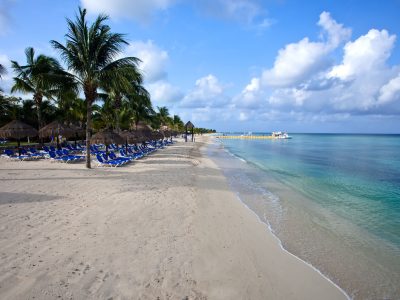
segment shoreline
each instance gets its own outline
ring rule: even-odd
[[[232,200],[237,202],[241,207],[241,209],[245,208],[246,212],[249,213],[248,217],[252,219],[253,227],[255,222],[259,224],[256,226],[261,225],[261,234],[265,234],[269,239],[268,243],[257,244],[257,247],[263,248],[264,246],[266,251],[271,251],[271,243],[279,247],[279,255],[283,253],[293,258],[298,262],[305,268],[302,272],[309,272],[309,271],[318,273],[318,277],[319,276],[330,285],[340,291],[341,297],[346,299],[350,299],[346,292],[335,283],[324,275],[316,268],[295,255],[284,248],[280,240],[273,232],[267,223],[263,222],[257,215],[257,214],[246,205],[230,187],[227,182],[227,178],[222,174],[222,170],[216,165],[214,165],[220,172],[223,177],[224,184],[228,188],[230,193],[234,196]],[[297,295],[298,299],[307,299],[316,299],[321,298],[328,299],[333,295],[328,293],[324,293],[317,296],[303,295],[302,296],[301,291],[297,291]],[[275,295],[272,299],[278,298],[279,299],[291,298],[290,295]],[[205,152],[203,147],[202,154],[207,158],[205,159],[212,161],[212,159]],[[264,299],[269,297],[264,294],[264,298],[261,294],[259,298],[255,297],[250,297],[250,299]],[[293,265],[291,266],[286,265],[285,268],[293,267]],[[264,256],[263,259],[269,259]],[[254,226],[252,230],[256,230]],[[287,287],[291,284],[287,284],[286,287]],[[307,276],[306,273],[302,275]],[[205,147],[209,147],[206,144]],[[214,143],[213,141],[210,143]],[[309,268],[309,270],[305,269]],[[306,287],[302,287],[306,289]]]
[[[352,223],[348,220],[339,215],[309,198],[293,182],[297,177],[290,178],[280,177],[268,168],[268,161],[257,160],[254,152],[246,153],[244,146],[237,146],[233,143],[221,143],[217,143],[216,148],[224,151],[210,150],[210,155],[215,156],[229,181],[230,186],[238,195],[241,201],[245,203],[264,223],[269,223],[273,233],[278,237],[285,249],[302,260],[310,264],[347,293],[348,297],[358,299],[373,299],[381,297],[396,298],[399,290],[396,284],[398,276],[398,250],[382,240]],[[273,158],[270,164],[274,163]]]
[[[0,245],[2,249],[0,292],[2,298],[23,299],[30,298],[51,299],[55,297],[79,299],[117,298],[206,299],[347,299],[342,291],[310,266],[284,250],[267,226],[238,200],[221,171],[210,158],[201,154],[200,146],[207,144],[198,138],[196,144],[179,142],[123,168],[85,170],[82,165],[51,163],[47,161],[15,162],[0,160],[0,182],[2,217],[0,221]]]

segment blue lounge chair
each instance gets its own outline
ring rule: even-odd
[[[133,154],[128,154],[125,150],[121,149],[119,150],[120,154],[120,157],[123,157],[132,159],[132,160],[140,158],[138,157],[140,156]]]
[[[66,156],[57,156],[56,152],[52,151],[50,151],[49,154],[50,159],[54,161],[65,162],[67,163],[71,161],[71,158],[70,158]]]
[[[118,158],[114,152],[110,152],[109,154],[109,158],[113,160],[121,160],[126,162],[127,163],[131,162],[134,158],[130,157],[126,157],[120,156]]]
[[[48,149],[50,148],[44,145],[43,147],[43,151],[46,151],[44,152],[48,153],[52,150]]]
[[[107,157],[107,154],[105,153],[102,154],[103,160],[108,161],[114,161],[122,163],[120,164],[122,165],[128,163],[129,161],[121,159],[115,158],[117,159],[111,159],[113,158],[109,157],[110,153]]]
[[[135,149],[134,145],[133,147],[129,147],[126,152],[125,150],[124,152],[128,155],[132,155],[136,157],[137,158],[141,158],[146,154],[140,151],[135,150]]]
[[[28,153],[27,150],[26,151],[23,147],[21,150],[21,154],[23,154],[23,155],[31,157],[33,159],[38,159],[43,158],[43,155],[42,155],[38,153]]]
[[[62,153],[66,156],[68,156],[74,159],[74,161],[81,161],[85,159],[85,156],[81,155],[78,155],[70,154],[68,150],[64,149],[63,148]]]
[[[31,154],[31,155],[35,155],[39,157],[39,156],[43,158],[44,156],[44,154],[37,151],[37,149],[31,147],[30,149],[29,147],[29,150]]]
[[[121,166],[123,164],[119,161],[105,160],[103,158],[100,154],[97,154],[96,156],[98,164],[98,166],[102,166],[117,167]]]
[[[4,152],[4,157],[6,157],[13,160],[31,160],[36,159],[31,156],[27,155],[16,155],[12,150],[8,149],[7,148]]]

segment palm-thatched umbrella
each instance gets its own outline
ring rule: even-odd
[[[148,130],[152,131],[153,130],[151,126],[141,121],[140,120],[136,126],[136,130]]]
[[[91,142],[94,143],[102,143],[106,145],[106,153],[108,156],[108,145],[114,143],[118,145],[119,144],[124,144],[124,139],[122,136],[115,132],[111,129],[105,129],[98,132],[91,137]]]
[[[160,140],[164,139],[164,136],[161,132],[157,131],[155,132],[153,132],[153,136],[155,140]]]
[[[172,140],[173,132],[170,130],[166,130],[163,132],[164,136],[168,141],[169,138],[172,143]]]
[[[188,121],[185,125],[185,141],[187,142],[188,129],[189,130],[191,130],[192,138],[192,143],[194,140],[194,126],[191,121]]]
[[[17,139],[19,156],[21,155],[20,140],[21,138],[37,136],[38,135],[38,131],[34,128],[33,127],[18,120],[13,120],[15,121],[12,121],[0,128],[0,137],[5,138],[13,138]]]
[[[159,131],[163,134],[164,138],[168,139],[167,138],[171,137],[171,131],[167,130],[161,130],[163,131]]]
[[[125,140],[125,147],[127,152],[128,144],[129,143],[131,143],[136,144],[141,142],[142,141],[142,137],[137,134],[136,132],[128,131],[123,131],[119,133]]]
[[[136,133],[141,136],[144,137],[148,138],[145,140],[152,139],[152,132],[153,130],[151,126],[146,124],[143,122],[139,122],[136,127]]]
[[[53,121],[40,129],[39,132],[39,136],[40,138],[57,136],[56,137],[57,146],[58,150],[60,148],[59,141],[59,137],[60,135],[66,137],[64,138],[69,138],[75,134],[75,132],[72,128],[67,125],[66,125],[59,121]]]
[[[71,123],[70,125],[69,123],[69,127],[74,131],[75,137],[75,146],[76,146],[78,138],[80,137],[84,137],[86,133],[84,129]]]

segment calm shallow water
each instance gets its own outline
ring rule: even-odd
[[[231,185],[243,202],[256,212],[264,221],[269,223],[275,233],[281,240],[286,249],[315,266],[340,286],[346,290],[350,296],[359,299],[400,299],[400,136],[392,135],[343,135],[297,134],[290,140],[222,140],[220,145],[209,148],[209,154],[214,157],[227,176]]]

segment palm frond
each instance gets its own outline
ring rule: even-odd
[[[34,87],[33,87],[27,83],[29,82],[24,81],[24,80],[17,77],[14,77],[13,80],[14,80],[14,84],[11,89],[11,93],[18,92],[18,91],[24,93],[34,93],[35,91]]]

